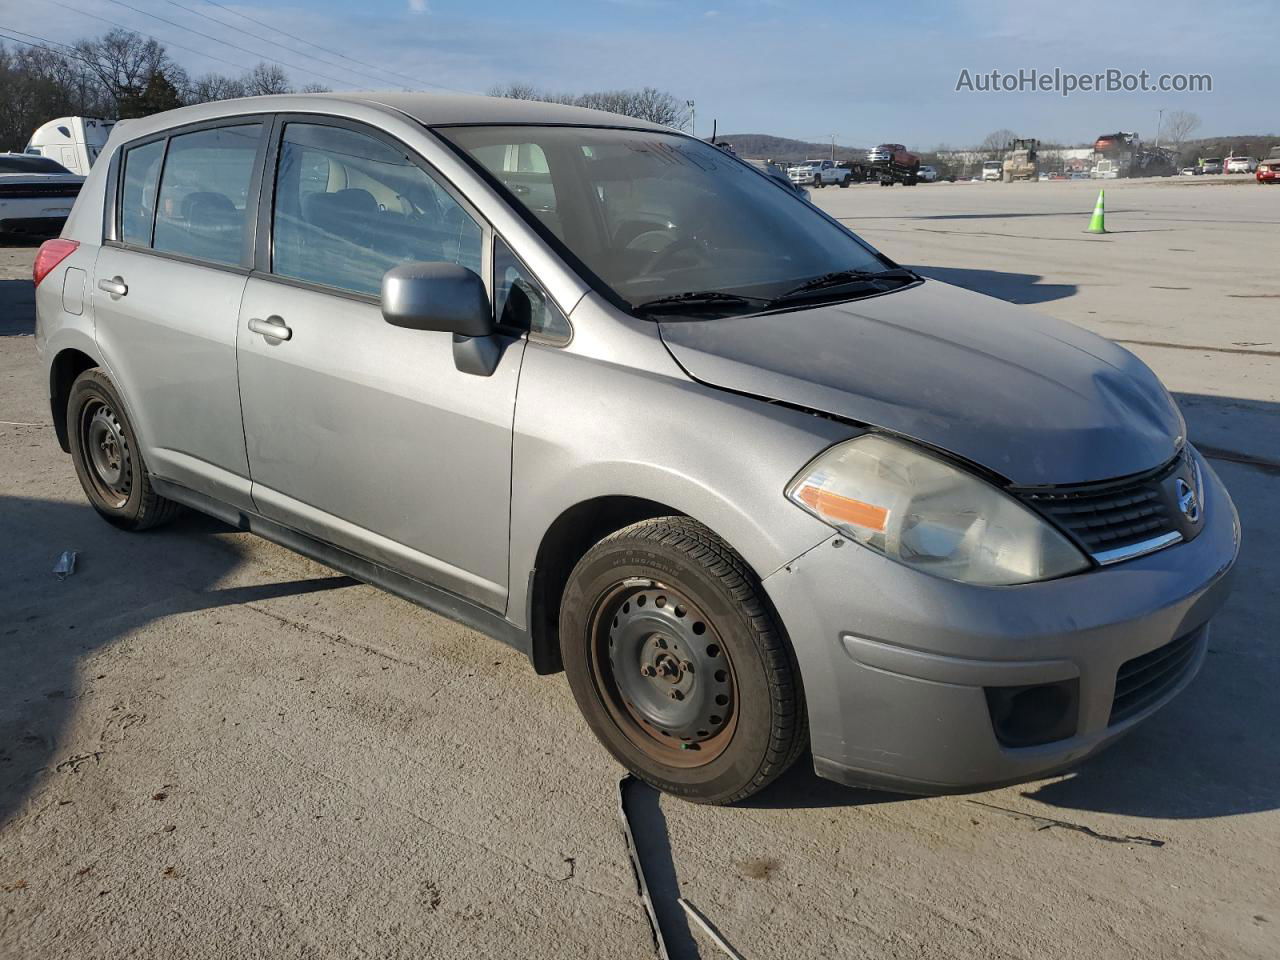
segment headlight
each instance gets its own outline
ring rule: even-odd
[[[793,502],[860,543],[906,565],[940,577],[982,585],[1007,585],[1048,579],[1084,570],[1090,563],[1076,547],[1046,521],[992,485],[906,443],[870,434],[837,445],[820,455],[793,480],[785,493]]]

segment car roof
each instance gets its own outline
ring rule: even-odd
[[[537,124],[618,127],[671,132],[673,128],[609,112],[560,104],[463,94],[443,94],[385,91],[356,91],[312,94],[287,94],[233,99],[189,106],[118,124],[113,131],[117,140],[126,141],[186,124],[252,113],[321,111],[325,104],[348,104],[379,108],[387,112],[406,115],[429,127],[468,124],[501,125]]]

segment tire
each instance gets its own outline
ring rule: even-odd
[[[824,185],[820,176],[814,176],[812,186],[815,188],[822,188]]]
[[[117,390],[109,377],[98,368],[91,368],[78,376],[70,390],[67,411],[68,438],[76,473],[91,505],[107,521],[125,530],[140,531],[166,523],[180,510],[180,506],[154,492],[135,434]]]
[[[624,767],[659,790],[698,803],[727,804],[750,797],[787,770],[808,744],[808,726],[799,674],[791,649],[754,573],[725,542],[704,526],[685,517],[664,517],[638,522],[605,538],[583,556],[569,576],[560,610],[560,644],[567,677],[580,710],[597,738]]]
[[[846,176],[840,181],[839,186],[842,188],[848,188],[850,184],[850,176]]]

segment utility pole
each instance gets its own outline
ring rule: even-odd
[[[685,102],[690,112],[690,135],[696,137],[696,118],[695,101],[690,99]]]
[[[831,153],[830,158],[833,163],[835,162],[835,144],[836,134],[832,133],[831,135]]]
[[[1155,141],[1155,147],[1159,149],[1160,137],[1162,130],[1162,118],[1164,110],[1161,108],[1158,112],[1158,126]]]

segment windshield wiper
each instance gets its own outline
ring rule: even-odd
[[[878,272],[855,269],[835,271],[812,278],[789,290],[773,300],[773,305],[796,299],[802,299],[816,291],[839,287],[855,285],[869,285],[884,281],[893,282],[913,282],[920,279],[919,275],[904,268],[894,268]]]
[[[739,307],[752,307],[757,304],[766,304],[770,302],[767,298],[746,296],[720,291],[690,291],[658,298],[635,305],[632,309],[638,313],[668,313],[697,312]]]

